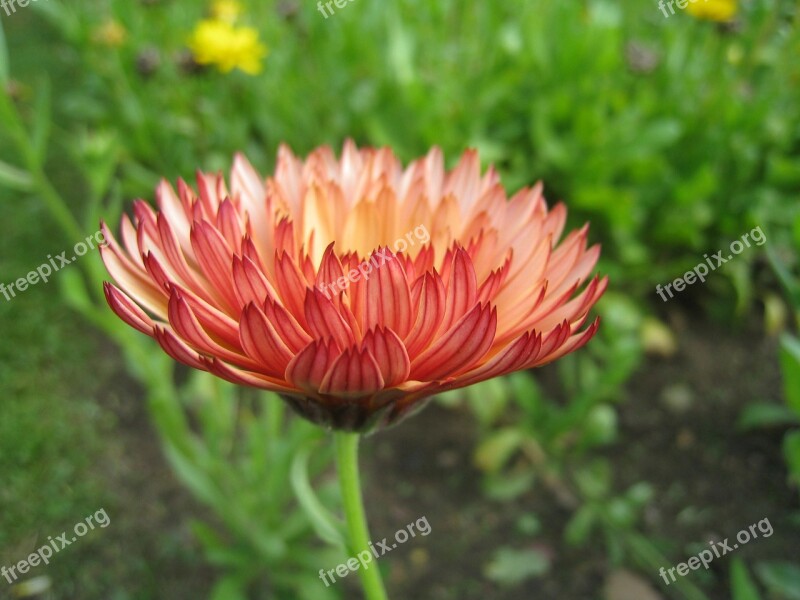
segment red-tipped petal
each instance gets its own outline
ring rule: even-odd
[[[357,398],[371,395],[384,387],[384,381],[379,368],[376,362],[367,349],[357,350],[349,347],[335,361],[324,378],[320,386],[320,392],[324,394],[335,394],[336,396]]]
[[[335,360],[339,356],[340,352],[333,341],[314,340],[292,359],[286,369],[286,379],[297,388],[313,393],[317,393],[324,377]]]
[[[476,305],[474,309],[462,318],[458,323],[427,350],[415,358],[411,367],[410,379],[422,381],[436,380],[459,375],[463,371],[478,363],[490,348],[496,331],[497,319],[496,310],[489,305]]]
[[[365,335],[362,344],[375,359],[384,382],[385,387],[392,387],[401,383],[407,379],[410,372],[410,359],[400,338],[391,329],[379,328],[370,331]]]
[[[247,355],[259,364],[259,370],[276,377],[282,377],[288,364],[294,355],[283,342],[272,325],[261,310],[253,304],[249,304],[244,309],[240,326],[240,336],[242,347]]]
[[[127,324],[143,333],[152,337],[154,334],[154,324],[151,318],[123,292],[112,284],[105,281],[103,285],[105,295],[107,302],[113,311]]]

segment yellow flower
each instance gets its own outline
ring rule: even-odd
[[[719,22],[728,22],[737,14],[737,0],[692,0],[686,8],[688,13],[697,18],[711,20]]]
[[[237,0],[215,0],[212,5],[211,9],[211,13],[215,19],[232,23],[236,21],[243,11],[242,4]]]
[[[112,19],[108,19],[99,27],[94,30],[92,38],[95,43],[101,44],[110,47],[118,47],[122,45],[127,38],[127,31],[120,23]]]
[[[226,73],[237,68],[251,75],[259,74],[262,67],[261,60],[268,52],[268,48],[259,41],[258,32],[255,28],[243,26],[238,27],[228,22],[217,19],[205,19],[198,23],[189,40],[188,45],[198,63],[202,65],[216,65],[220,71]]]

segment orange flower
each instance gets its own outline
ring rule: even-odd
[[[275,175],[265,181],[240,154],[235,157],[228,188],[221,174],[197,173],[197,193],[180,179],[176,190],[163,180],[155,191],[159,211],[141,200],[134,203],[134,220],[122,217],[120,245],[103,223],[108,246],[101,249],[105,265],[119,287],[106,283],[105,290],[110,307],[129,325],[155,338],[173,359],[233,382],[279,392],[303,417],[334,428],[359,431],[398,421],[429,396],[514,371],[544,365],[584,345],[596,331],[598,320],[585,327],[589,311],[608,284],[596,276],[584,285],[599,256],[599,246],[586,247],[588,226],[571,232],[559,243],[567,211],[561,203],[548,211],[540,184],[517,192],[509,201],[493,167],[482,176],[477,151],[467,151],[453,171],[444,171],[442,152],[435,148],[405,169],[389,149],[359,149],[348,140],[338,161],[330,147],[319,148],[303,162],[281,146]]]

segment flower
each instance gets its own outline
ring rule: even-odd
[[[711,20],[719,22],[730,22],[737,12],[737,4],[736,0],[693,0],[687,5],[686,9],[688,13],[697,18]]]
[[[243,11],[242,4],[236,0],[215,0],[212,4],[211,9],[211,13],[215,19],[232,23],[236,21]]]
[[[141,199],[134,204],[134,219],[122,217],[120,245],[104,223],[101,227],[109,245],[101,250],[104,263],[117,285],[105,284],[107,302],[124,322],[155,339],[172,358],[232,382],[276,391],[307,419],[338,429],[362,431],[400,420],[432,395],[514,371],[543,365],[581,347],[596,333],[597,319],[586,327],[588,312],[606,288],[607,278],[589,277],[600,254],[599,246],[587,247],[588,225],[561,238],[568,212],[562,203],[548,210],[540,185],[520,190],[509,200],[494,168],[482,175],[477,151],[468,150],[453,171],[444,170],[442,153],[435,148],[405,169],[389,149],[359,149],[348,140],[339,160],[328,146],[317,149],[303,162],[282,145],[275,174],[264,181],[241,154],[235,157],[228,186],[221,174],[197,173],[197,192],[180,179],[176,190],[164,180],[156,189],[157,211]]]
[[[258,30],[248,26],[237,26],[228,21],[217,19],[204,19],[198,23],[189,40],[188,45],[198,63],[202,65],[216,65],[220,71],[226,73],[237,68],[251,75],[259,74],[262,67],[261,61],[269,50],[259,41]]]

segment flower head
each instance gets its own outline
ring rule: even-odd
[[[216,65],[220,71],[227,73],[237,68],[251,75],[258,74],[262,68],[261,60],[266,56],[268,50],[259,40],[258,30],[248,26],[238,26],[227,20],[215,19],[205,19],[198,23],[189,40],[188,45],[198,63],[202,65]]]
[[[242,4],[237,0],[215,0],[212,4],[211,9],[211,13],[215,19],[224,21],[234,23],[243,12]]]
[[[120,245],[103,223],[108,246],[102,249],[103,262],[118,285],[105,284],[109,305],[126,323],[155,338],[166,352],[179,361],[234,382],[278,392],[308,419],[336,428],[360,431],[399,420],[431,395],[518,370],[540,366],[579,348],[595,334],[597,320],[585,327],[590,309],[606,288],[607,279],[589,278],[599,256],[599,246],[587,247],[587,226],[562,238],[567,212],[561,203],[548,210],[539,185],[521,190],[508,199],[493,167],[482,175],[477,152],[467,150],[454,170],[446,171],[438,148],[405,168],[389,149],[360,149],[348,141],[339,160],[327,146],[314,151],[304,163],[282,146],[275,174],[265,181],[241,155],[236,156],[228,183],[220,174],[198,173],[196,191],[180,179],[176,190],[163,180],[156,190],[157,210],[141,200],[134,204],[134,219],[122,217]]]
[[[688,13],[697,18],[711,20],[719,22],[730,22],[737,12],[737,0],[694,0],[687,5],[686,9]]]

